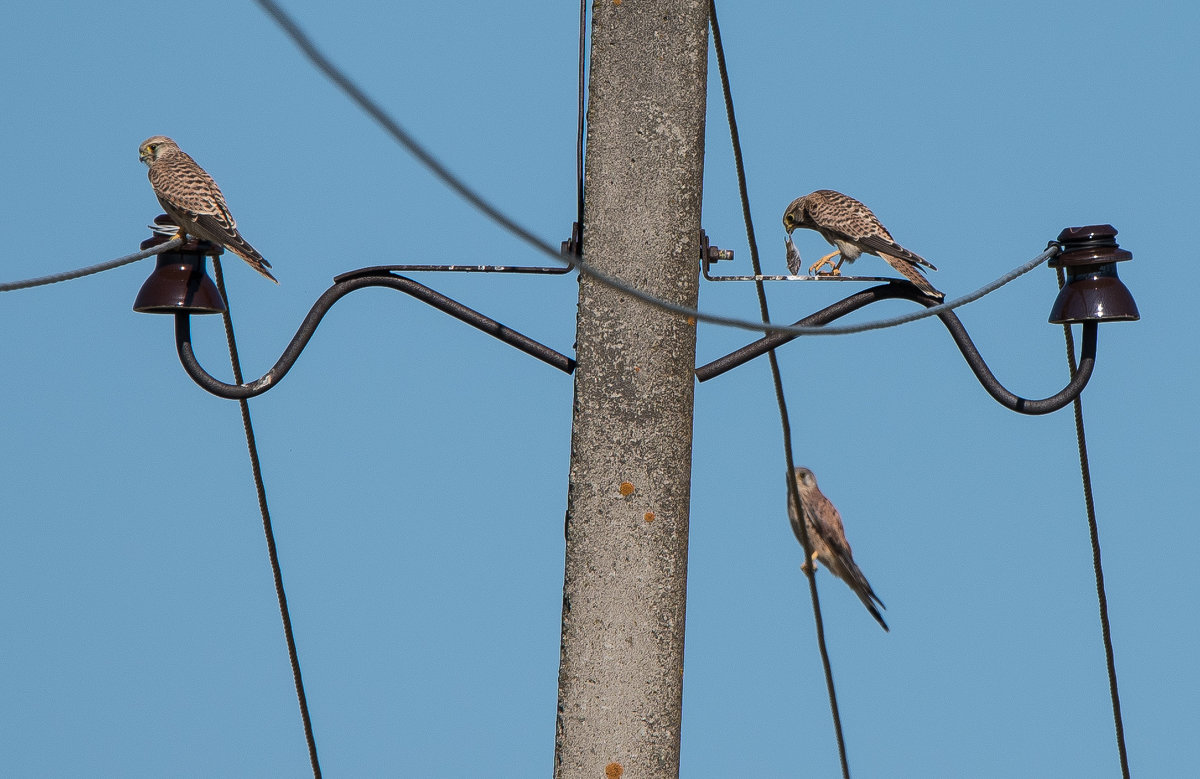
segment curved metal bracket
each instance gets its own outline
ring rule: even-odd
[[[225,383],[208,374],[197,360],[192,347],[189,313],[175,313],[177,350],[183,368],[197,384],[210,393],[226,399],[244,399],[262,394],[279,382],[295,363],[326,313],[340,298],[358,289],[369,287],[386,287],[406,293],[521,350],[566,373],[573,373],[575,360],[411,279],[387,273],[353,273],[340,275],[335,282],[314,304],[276,364],[261,378],[239,385]]]
[[[984,361],[957,316],[951,311],[939,316],[982,386],[995,400],[1008,409],[1027,415],[1040,415],[1053,412],[1071,403],[1082,391],[1090,379],[1094,368],[1098,334],[1097,323],[1093,321],[1083,323],[1081,353],[1078,367],[1066,386],[1056,394],[1039,400],[1032,400],[1020,397],[1007,390],[996,378]]]
[[[1006,389],[996,378],[984,361],[955,313],[948,311],[938,315],[981,385],[1000,405],[1022,414],[1037,415],[1053,412],[1072,402],[1087,384],[1094,368],[1098,329],[1095,322],[1083,323],[1081,354],[1078,369],[1062,390],[1044,399],[1033,400],[1020,397]],[[902,298],[912,300],[928,307],[939,304],[926,298],[909,283],[897,281],[854,294],[796,322],[799,326],[822,326],[879,300]],[[698,381],[707,381],[798,337],[793,334],[776,332],[696,369]]]

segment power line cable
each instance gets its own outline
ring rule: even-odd
[[[1103,575],[1101,555],[1084,426],[1081,397],[1077,395],[1073,401],[1074,417],[1086,511],[1087,515],[1103,641],[1115,730],[1123,779],[1129,779],[1130,775],[1111,636],[1106,593]],[[1075,355],[1074,339],[1070,324],[1064,324],[1064,329],[1069,370],[1072,378],[1078,370]],[[1063,268],[1057,268],[1057,273],[1060,290],[1064,283]]]
[[[113,269],[179,247],[183,242],[181,238],[174,238],[163,244],[109,261],[65,272],[13,282],[0,283],[0,292],[14,291],[61,282]]]
[[[664,310],[712,324],[760,332],[780,332],[798,335],[833,335],[894,326],[966,304],[992,291],[1039,264],[1052,255],[1047,255],[1036,262],[1026,264],[966,297],[944,304],[945,308],[923,310],[902,321],[884,320],[885,324],[853,326],[854,330],[774,324],[709,313],[662,299],[591,268],[576,258],[564,255],[557,249],[525,228],[477,193],[436,158],[352,80],[326,57],[288,14],[273,0],[254,0],[272,19],[316,67],[435,176],[484,215],[518,238],[545,254],[578,270],[631,297]]]
[[[1055,242],[1051,242],[1045,251],[1023,264],[974,291],[961,297],[915,312],[853,325],[830,327],[823,326],[813,327],[776,328],[785,332],[797,332],[801,335],[846,335],[893,327],[948,312],[977,300],[998,289],[1049,260],[1061,251],[1061,247]]]
[[[321,773],[313,731],[282,577],[256,442],[247,400],[241,397],[239,404],[263,526],[279,609],[284,629],[288,653],[313,775],[315,779],[320,779]],[[236,384],[241,385],[243,380],[220,259],[214,255],[213,266],[215,280],[222,298],[226,303],[226,309],[222,314],[234,377]]]
[[[754,276],[762,275],[750,207],[742,153],[716,9],[715,0],[709,0],[709,14],[735,161],[740,196]],[[800,530],[800,538],[807,565],[803,567],[808,580],[820,655],[824,672],[842,775],[848,779],[849,771],[843,731],[825,634],[815,575],[816,566],[811,564],[812,544],[808,535],[807,522],[801,521],[796,524]],[[768,356],[780,418],[787,473],[787,488],[789,505],[801,506],[794,476],[795,470],[791,426],[778,362],[775,349],[770,349]],[[755,278],[755,284],[763,323],[769,322],[769,310],[763,282]]]

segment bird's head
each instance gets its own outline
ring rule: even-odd
[[[177,145],[171,138],[164,136],[155,136],[143,141],[139,148],[139,159],[149,167],[156,160],[166,151],[173,148],[178,149]]]
[[[817,489],[817,482],[814,474],[808,467],[796,467],[794,470],[794,475],[797,486],[801,493],[810,492]]]
[[[807,219],[805,198],[801,197],[791,202],[785,211],[783,218],[783,224],[789,236],[795,229],[808,226]]]

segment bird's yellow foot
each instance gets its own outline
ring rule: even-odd
[[[836,266],[830,259],[836,256],[839,256],[840,252],[836,251],[824,256],[809,268],[810,275],[841,275],[839,270],[840,262]],[[825,274],[821,273],[820,269],[826,265],[830,266],[830,271]]]

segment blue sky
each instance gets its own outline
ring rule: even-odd
[[[1136,258],[1120,268],[1144,319],[1104,326],[1084,405],[1131,767],[1140,776],[1180,775],[1197,764],[1200,676],[1195,664],[1197,410],[1195,327],[1178,297],[1198,203],[1196,4],[1014,3],[988,8],[931,2],[806,4],[744,1],[720,8],[763,265],[783,272],[781,213],[792,197],[834,187],[869,203],[899,241],[939,265],[933,283],[955,298],[1035,255],[1065,226],[1111,222]],[[547,775],[552,767],[572,380],[400,294],[369,289],[339,302],[284,383],[251,405],[322,765],[330,775]],[[150,260],[92,278],[0,297],[0,752],[13,775],[239,776],[304,775],[307,762],[236,404],[204,394],[177,365],[170,319],[130,311]],[[851,768],[859,776],[1099,776],[1118,772],[1071,412],[1030,419],[1002,409],[982,391],[935,320],[886,331],[795,342],[780,352],[800,463],[810,466],[841,511],[858,561],[888,608],[885,635],[842,583],[819,577]],[[441,186],[308,66],[253,3],[46,3],[10,7],[0,33],[1,282],[91,264],[135,250],[158,208],[136,154],[140,140],[170,134],[219,180],[245,236],[275,265],[278,288],[233,259],[226,270],[245,374],[263,374],[334,275],[356,267],[400,262],[544,262]],[[835,775],[837,762],[799,550],[786,520],[782,451],[767,363],[761,360],[697,387],[682,772],[685,777]],[[454,170],[547,241],[565,240],[574,216],[576,9],[569,3],[306,3],[287,4],[330,55]],[[1061,328],[1045,323],[1056,292],[1052,271],[1039,269],[960,313],[985,358],[1010,390],[1041,398],[1067,381]],[[558,349],[572,349],[575,277],[424,277],[420,280]],[[711,59],[703,224],[711,239],[749,266],[715,65]],[[795,320],[853,287],[788,283],[768,289],[775,318]],[[755,318],[752,286],[703,283],[702,308]],[[229,377],[219,318],[193,322],[197,353],[210,371]],[[700,326],[698,359],[704,363],[754,338],[746,332]],[[796,235],[806,259],[826,252],[816,233]],[[911,310],[893,301],[857,315],[862,319]],[[855,270],[884,276],[885,265],[867,256]]]

